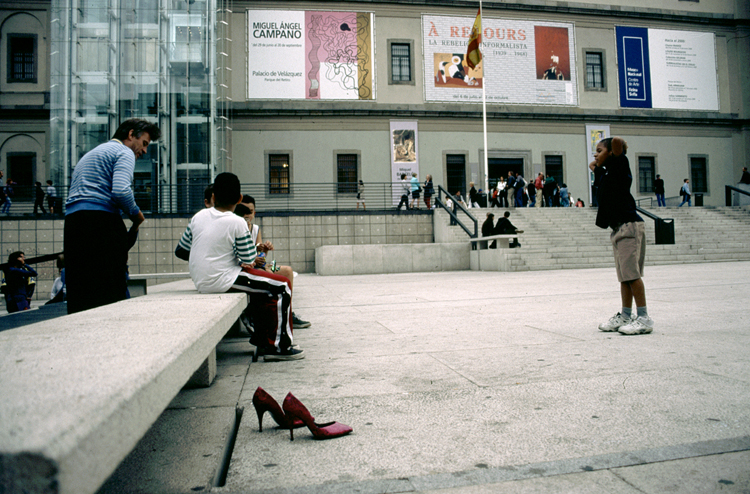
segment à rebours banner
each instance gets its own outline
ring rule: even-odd
[[[248,90],[247,95],[249,99],[313,99],[328,100],[373,99],[373,38],[372,13],[280,10],[247,10],[248,49]]]
[[[474,18],[424,15],[422,19],[424,52],[425,98],[429,101],[480,103],[482,99],[482,86],[485,86],[487,102],[500,104],[578,105],[574,26],[570,23],[482,18],[482,47],[483,59],[475,69],[470,69],[465,60],[468,42]]]

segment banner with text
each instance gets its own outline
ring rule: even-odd
[[[616,26],[616,34],[620,98],[620,107],[697,110],[718,110],[719,106],[714,33],[708,33]]]
[[[423,15],[423,31],[425,90],[425,100],[434,101],[481,103],[484,84],[488,103],[500,104],[578,105],[576,74],[574,25],[569,23],[482,18],[482,46],[483,59],[475,69],[470,69],[465,60],[468,41],[475,18]]]
[[[373,38],[372,13],[305,11],[247,10],[248,44],[248,99],[313,99],[328,100],[373,99]]]
[[[390,121],[390,141],[392,172],[391,179],[393,183],[392,192],[394,205],[398,205],[402,194],[401,175],[405,173],[407,181],[411,180],[412,172],[419,173],[418,150],[418,123],[415,121]]]

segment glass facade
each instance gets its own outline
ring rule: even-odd
[[[82,155],[110,138],[122,120],[134,117],[150,120],[160,127],[163,136],[136,164],[134,184],[140,207],[147,212],[169,212],[190,209],[192,204],[202,204],[202,190],[218,172],[230,168],[226,142],[231,131],[226,105],[229,100],[226,83],[229,47],[229,4],[222,0],[52,0],[51,84],[51,177],[57,183],[67,185],[75,165]]]

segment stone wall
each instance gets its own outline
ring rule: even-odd
[[[266,214],[256,219],[264,241],[271,240],[276,250],[268,256],[270,260],[275,259],[279,264],[290,265],[298,273],[315,273],[315,248],[326,245],[402,244],[433,243],[432,212],[423,211],[396,214],[372,211],[356,215],[337,213],[322,214],[274,215]],[[187,262],[174,257],[174,249],[190,218],[148,218],[140,229],[138,242],[130,251],[129,264],[130,274],[142,274],[188,272]],[[0,219],[0,247],[2,254],[2,262],[7,262],[7,257],[12,251],[23,250],[27,257],[34,257],[63,251],[63,239],[64,223],[62,219],[9,219]],[[35,265],[39,275],[34,299],[48,299],[54,277],[58,276],[54,261]]]

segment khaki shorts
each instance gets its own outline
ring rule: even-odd
[[[612,232],[610,237],[613,247],[614,256],[617,275],[619,282],[633,281],[643,277],[646,247],[645,223],[641,221],[639,222],[631,222],[623,224]]]

